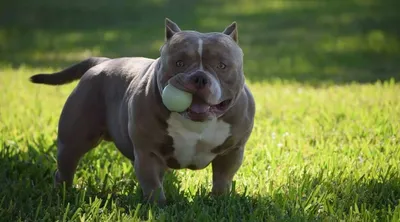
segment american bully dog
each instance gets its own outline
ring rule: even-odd
[[[131,160],[145,200],[162,205],[166,203],[163,187],[163,176],[167,169],[186,169],[197,170],[205,168],[211,163],[212,167],[212,194],[219,195],[229,192],[233,178],[242,163],[245,147],[253,128],[255,109],[255,103],[252,95],[246,84],[243,69],[243,53],[238,43],[238,33],[236,21],[231,24],[222,32],[203,33],[187,30],[182,31],[175,22],[165,18],[165,41],[160,50],[160,57],[156,59],[137,57],[128,57],[111,59],[103,57],[92,57],[58,72],[50,74],[38,74],[31,76],[30,80],[34,83],[53,85],[61,85],[80,79],[76,87],[66,100],[59,119],[57,144],[58,148],[57,159],[57,169],[54,180],[56,184],[64,183],[68,186],[72,185],[77,166],[82,156],[96,146],[103,140],[112,141],[122,154]],[[169,83],[178,89],[191,93],[193,97],[190,107],[181,112],[170,112],[162,102],[162,91]]]

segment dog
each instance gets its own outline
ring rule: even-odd
[[[243,52],[238,43],[238,32],[237,23],[233,22],[221,32],[202,33],[190,30],[182,31],[176,23],[165,17],[165,32],[164,43],[160,49],[160,56],[156,59],[141,57],[124,57],[120,58],[92,57],[70,66],[59,72],[48,74],[37,74],[30,77],[32,83],[52,85],[61,85],[80,79],[65,103],[59,119],[57,141],[57,167],[54,178],[55,185],[64,183],[68,186],[72,185],[78,164],[83,155],[99,144],[103,140],[113,142],[120,152],[132,162],[144,199],[162,206],[167,202],[162,184],[165,171],[182,169],[201,170],[212,164],[212,196],[230,193],[234,176],[242,165],[245,146],[253,130],[255,110],[255,102],[252,94],[245,82],[243,67]],[[182,112],[170,112],[162,102],[162,90],[169,84],[194,96],[189,108]]]

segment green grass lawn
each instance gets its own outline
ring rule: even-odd
[[[400,64],[400,17],[397,9],[400,4],[393,0],[345,1],[266,1],[260,0],[210,1],[168,1],[162,0],[140,1],[61,1],[39,0],[35,1],[1,1],[0,9],[0,221],[133,221],[137,220],[200,221],[400,221]],[[245,68],[247,81],[256,99],[257,109],[254,130],[246,149],[244,163],[235,178],[234,193],[228,197],[212,198],[208,196],[211,186],[211,167],[199,171],[181,170],[168,173],[165,183],[166,195],[171,202],[164,209],[141,204],[140,189],[130,162],[119,153],[112,143],[103,143],[83,158],[77,172],[73,189],[68,191],[52,188],[55,163],[57,122],[65,100],[77,82],[57,87],[30,84],[28,77],[34,73],[55,71],[90,56],[141,56],[156,57],[163,40],[164,17],[169,17],[185,29],[195,29],[201,31],[221,31],[234,20],[238,21],[240,42],[245,54]]]

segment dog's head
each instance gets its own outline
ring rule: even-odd
[[[238,44],[238,35],[237,26],[235,22],[228,26],[223,32],[203,33],[192,31],[182,31],[175,23],[166,18],[165,27],[165,44],[161,47],[160,52],[161,53],[159,66],[157,72],[157,82],[161,93],[163,88],[170,84],[181,90],[189,92],[193,94],[193,100],[191,105],[186,111],[179,113],[189,119],[196,121],[204,121],[213,118],[222,116],[236,101],[244,86],[245,78],[243,72],[243,53]]]

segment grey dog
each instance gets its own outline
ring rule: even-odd
[[[244,149],[254,127],[255,105],[253,97],[245,81],[243,66],[243,52],[238,43],[238,31],[236,21],[231,24],[222,32],[203,33],[188,30],[182,31],[175,22],[165,18],[165,41],[160,50],[160,57],[156,59],[137,57],[114,58],[92,57],[58,72],[50,74],[38,74],[31,76],[30,80],[35,83],[54,85],[64,84],[80,79],[77,85],[66,101],[59,119],[57,144],[58,148],[55,184],[65,183],[71,187],[79,161],[83,155],[95,147],[103,140],[112,141],[121,153],[131,160],[145,200],[164,205],[166,201],[163,185],[164,173],[169,169],[187,169],[196,170],[203,169],[211,163],[213,184],[211,194],[216,195],[225,194],[230,191],[233,178],[243,162]],[[162,103],[162,90],[169,84],[183,91],[192,93],[193,99],[189,108],[182,112],[171,112]]]

